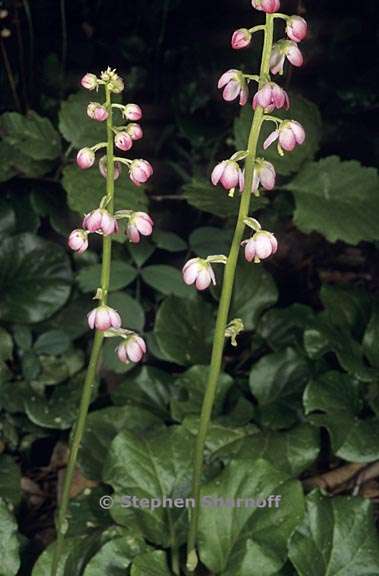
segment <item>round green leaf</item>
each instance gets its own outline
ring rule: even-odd
[[[127,286],[134,281],[137,275],[137,270],[132,266],[122,261],[114,260],[111,265],[110,286],[109,291],[115,291]],[[95,291],[100,285],[101,271],[102,267],[100,263],[83,268],[78,274],[77,278],[81,291],[85,293]]]
[[[169,252],[179,252],[187,250],[187,245],[185,241],[181,237],[176,234],[172,232],[156,229],[152,236],[152,240],[158,248],[165,250]]]
[[[141,276],[143,280],[153,288],[166,295],[173,295],[184,298],[192,298],[196,296],[196,290],[192,287],[185,284],[179,270],[171,266],[165,265],[154,265],[143,268],[141,271]]]
[[[0,541],[0,552],[1,562],[0,573],[5,576],[16,576],[20,567],[19,544],[17,529],[17,524],[13,515],[10,511],[5,501],[0,498],[0,532],[1,536]]]

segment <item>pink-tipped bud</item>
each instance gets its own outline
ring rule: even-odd
[[[133,140],[139,140],[143,138],[143,131],[140,125],[136,123],[131,123],[127,126],[126,130],[129,135],[132,139]]]
[[[117,355],[120,361],[128,365],[131,362],[137,363],[143,360],[143,358],[146,353],[146,346],[145,342],[141,337],[136,334],[132,334],[119,345],[116,349]]]
[[[232,101],[239,97],[239,102],[242,107],[247,103],[249,93],[247,83],[243,73],[237,70],[231,69],[223,74],[220,78],[218,82],[218,88],[223,90],[223,97],[225,101]]]
[[[212,183],[216,186],[219,182],[227,191],[238,186],[240,181],[241,170],[238,163],[232,160],[226,160],[216,165],[212,173],[211,178]]]
[[[301,41],[306,37],[307,33],[307,28],[308,28],[306,20],[301,17],[297,15],[293,15],[295,16],[291,16],[287,22],[286,29],[286,33],[289,39],[297,43]]]
[[[140,120],[142,117],[142,111],[140,107],[136,104],[130,103],[125,106],[123,111],[123,115],[127,120],[136,121]]]
[[[126,229],[126,233],[128,238],[130,242],[135,244],[140,242],[140,235],[147,236],[152,235],[154,223],[150,215],[144,212],[134,212],[130,215]]]
[[[200,291],[207,289],[211,283],[216,284],[216,281],[213,269],[212,270],[211,264],[204,259],[198,258],[193,258],[188,261],[183,268],[182,273],[184,282],[188,285],[195,284],[196,288]]]
[[[153,169],[151,165],[148,161],[141,159],[136,159],[131,163],[130,168],[130,179],[136,186],[140,186],[147,182],[153,173]]]
[[[91,329],[96,329],[102,331],[106,331],[112,328],[117,329],[121,327],[122,322],[120,316],[117,311],[108,306],[104,305],[96,308],[87,314],[88,324]]]
[[[303,58],[302,54],[297,45],[294,41],[288,40],[279,40],[273,47],[271,54],[270,61],[270,70],[272,74],[278,74],[282,75],[284,66],[285,59],[287,58],[292,65],[299,67],[303,65]]]
[[[248,47],[250,44],[252,39],[252,35],[249,30],[245,28],[242,28],[235,31],[232,36],[231,43],[232,48],[238,50],[238,49],[242,49]]]
[[[83,169],[87,169],[93,166],[93,165],[95,161],[95,155],[94,151],[90,148],[87,147],[82,149],[77,153],[76,161],[79,168]]]
[[[255,163],[252,186],[252,193],[256,194],[261,185],[265,190],[270,191],[275,187],[276,179],[276,174],[274,166],[269,162],[262,159],[258,158]],[[242,176],[240,184],[240,190],[243,191],[244,187],[244,176],[242,172]]]
[[[105,178],[107,177],[107,158],[108,157],[104,156],[99,160],[99,170],[102,176]],[[115,163],[114,161],[114,180],[116,180],[119,178],[121,171],[121,166],[120,162],[116,161]]]
[[[263,108],[266,113],[270,113],[275,109],[285,108],[288,109],[290,104],[289,103],[289,99],[287,94],[280,86],[273,82],[268,82],[256,93],[253,99],[253,108],[256,109],[259,105]]]
[[[271,13],[278,12],[280,9],[280,0],[252,0],[252,5],[255,9],[266,12],[267,13]]]
[[[86,73],[82,78],[80,84],[81,82],[82,87],[83,87],[88,90],[93,90],[97,88],[98,86],[98,81],[97,76],[91,73]]]
[[[267,149],[274,141],[278,140],[279,152],[281,152],[281,149],[288,151],[292,151],[296,146],[304,143],[305,139],[305,130],[299,122],[292,120],[282,122],[278,130],[276,130],[270,134],[263,144],[264,149]]]
[[[274,235],[267,231],[259,230],[248,240],[242,242],[241,245],[245,245],[245,259],[249,262],[253,261],[257,263],[264,259],[268,258],[272,255],[276,253],[278,246],[277,240]]]
[[[83,227],[90,232],[94,233],[95,232],[107,236],[118,232],[118,225],[116,219],[105,209],[99,208],[94,210],[85,216],[82,223]]]
[[[133,141],[130,135],[125,131],[121,131],[116,134],[114,140],[115,146],[119,149],[125,151],[127,151],[131,149],[133,145]]]
[[[68,245],[71,249],[79,254],[81,254],[87,250],[88,246],[88,231],[81,229],[74,229],[70,234],[68,240]]]

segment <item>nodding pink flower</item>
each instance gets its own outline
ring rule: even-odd
[[[133,145],[133,141],[130,135],[125,131],[121,131],[116,134],[114,140],[115,146],[119,149],[125,151],[127,151],[131,149]]]
[[[95,232],[107,236],[118,232],[118,225],[116,219],[105,209],[99,208],[92,211],[84,217],[82,224],[84,228],[90,232],[94,233]]]
[[[95,161],[95,154],[93,150],[91,148],[85,147],[80,150],[77,154],[76,161],[79,168],[83,169],[87,169],[93,166],[93,165]]]
[[[140,242],[140,235],[147,236],[152,235],[154,223],[150,215],[144,212],[133,212],[130,216],[126,229],[126,233],[128,238],[130,242],[135,244]]]
[[[119,360],[127,365],[130,361],[131,362],[137,363],[141,361],[146,353],[146,346],[145,342],[141,337],[136,334],[132,334],[119,345],[116,349]]]
[[[278,129],[272,132],[265,141],[263,145],[264,149],[267,149],[274,141],[278,140],[279,152],[282,148],[287,151],[292,151],[296,145],[301,145],[305,140],[305,130],[299,122],[292,120],[287,121],[283,121]]]
[[[290,104],[289,99],[287,94],[280,86],[273,82],[268,82],[256,93],[253,99],[253,108],[256,109],[259,105],[263,108],[266,113],[272,112],[275,108],[277,109],[284,108],[288,109]]]
[[[229,190],[236,187],[239,183],[240,180],[241,170],[237,162],[230,160],[226,160],[216,165],[212,173],[211,178],[212,183],[216,186],[220,182],[225,189]]]
[[[303,58],[302,54],[297,45],[294,41],[288,40],[279,40],[273,47],[270,59],[270,70],[272,74],[278,74],[282,75],[285,59],[286,57],[293,66],[299,67],[303,65]]]
[[[86,73],[82,78],[80,84],[81,82],[82,87],[86,88],[88,90],[93,90],[97,88],[98,86],[98,81],[97,76],[91,73]]]
[[[88,324],[91,329],[96,329],[101,331],[105,331],[111,328],[120,328],[122,323],[120,316],[117,311],[106,305],[103,305],[96,308],[87,314]]]
[[[242,28],[235,31],[232,36],[231,43],[232,48],[238,50],[238,49],[242,49],[249,46],[251,42],[252,38],[252,34],[249,30],[245,28]]]
[[[267,13],[271,13],[278,12],[280,9],[280,0],[252,0],[252,5],[255,9],[266,12]]]
[[[102,176],[106,178],[107,176],[107,156],[103,156],[99,161],[99,170]],[[120,162],[116,161],[115,163],[114,161],[114,180],[116,180],[119,178],[121,171],[121,166]]]
[[[242,107],[247,103],[249,93],[247,84],[243,73],[237,70],[231,69],[223,74],[220,78],[218,84],[218,88],[221,89],[223,88],[223,97],[225,101],[232,101],[239,97],[239,102]]]
[[[140,125],[136,123],[131,123],[127,126],[126,130],[129,135],[132,139],[133,140],[138,140],[143,138],[143,131]]]
[[[276,178],[276,174],[274,166],[269,162],[258,158],[255,162],[252,187],[252,193],[256,194],[260,185],[266,190],[271,191],[275,186]],[[244,175],[242,172],[242,176],[240,184],[240,190],[243,191],[244,187]]]
[[[289,39],[297,43],[301,41],[306,37],[307,33],[307,24],[306,20],[301,17],[297,15],[294,15],[289,18],[286,25],[286,33]]]
[[[148,161],[141,159],[136,159],[131,163],[130,168],[130,179],[136,186],[140,186],[146,182],[147,182],[153,173],[153,169],[151,165]]]
[[[276,253],[278,246],[277,240],[273,234],[267,231],[259,230],[248,240],[244,241],[240,244],[245,246],[245,259],[249,262],[255,261],[254,262],[258,263],[262,260],[267,258]]]
[[[70,234],[68,240],[68,245],[71,249],[79,254],[81,254],[87,250],[88,246],[88,231],[81,229],[74,229]]]
[[[136,121],[140,120],[142,117],[142,111],[140,107],[136,104],[134,104],[130,103],[125,106],[123,111],[123,115],[127,120]]]
[[[87,107],[87,114],[90,118],[95,120],[101,122],[105,121],[108,117],[108,113],[105,107],[98,103],[94,102],[90,102]]]
[[[200,258],[193,258],[188,261],[183,268],[182,273],[184,282],[188,285],[195,284],[196,288],[200,291],[207,289],[211,283],[216,284],[215,275],[210,263],[204,259]]]

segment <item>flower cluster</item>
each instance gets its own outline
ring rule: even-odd
[[[229,102],[238,99],[240,105],[245,106],[249,100],[249,85],[253,80],[259,84],[252,101],[253,110],[260,110],[260,128],[265,121],[274,122],[276,128],[266,139],[263,145],[264,151],[277,140],[277,150],[280,155],[293,150],[305,141],[305,132],[300,123],[293,119],[286,120],[270,115],[274,110],[281,109],[289,110],[290,100],[287,92],[271,79],[270,75],[283,74],[284,66],[286,59],[294,66],[301,66],[304,58],[297,44],[307,35],[307,23],[301,16],[287,16],[278,12],[280,8],[280,0],[252,0],[253,8],[272,15],[272,19],[281,19],[285,21],[286,38],[280,40],[273,45],[270,58],[270,73],[263,77],[247,74],[239,70],[231,69],[223,73],[218,83],[218,88],[222,90],[223,99]],[[211,181],[215,186],[220,184],[233,197],[236,188],[243,193],[245,186],[245,173],[238,163],[248,158],[249,150],[239,150],[228,159],[218,163],[212,171]],[[278,246],[277,240],[271,232],[262,229],[258,221],[252,218],[246,218],[245,225],[253,229],[253,235],[243,243],[246,261],[258,263],[276,253]],[[212,256],[206,259],[194,258],[188,261],[183,268],[183,279],[188,284],[194,284],[198,290],[202,290],[215,283],[215,276],[211,266]],[[262,158],[256,158],[254,163],[251,193],[259,197],[260,189],[270,191],[275,188],[276,174],[273,164]],[[231,43],[233,49],[243,49],[250,45],[255,33],[265,29],[264,24],[250,28],[240,28],[233,33]]]

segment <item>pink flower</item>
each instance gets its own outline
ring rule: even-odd
[[[273,47],[270,60],[270,70],[272,74],[283,74],[283,70],[285,59],[286,57],[293,66],[299,67],[303,65],[303,56],[296,43],[290,40],[279,40]]]
[[[240,245],[245,245],[245,259],[249,262],[253,261],[257,263],[261,260],[265,259],[276,253],[278,245],[277,241],[273,234],[267,231],[259,230],[248,240],[243,241]]]
[[[108,157],[104,156],[99,160],[99,170],[102,176],[106,178],[107,176],[107,158]],[[114,180],[116,180],[119,178],[121,171],[121,166],[120,162],[116,161],[115,163],[114,161]]]
[[[236,187],[239,183],[241,172],[241,170],[237,162],[230,160],[226,160],[216,165],[212,173],[211,178],[212,183],[216,186],[220,182],[225,189],[229,190]]]
[[[141,159],[137,159],[132,162],[130,166],[130,179],[136,186],[140,186],[146,182],[147,182],[153,173],[153,169],[151,165],[148,161]]]
[[[87,169],[91,167],[94,163],[95,161],[95,154],[93,150],[91,148],[85,147],[78,151],[76,159],[77,163],[77,165],[82,169]]]
[[[147,213],[143,212],[133,212],[130,217],[126,229],[126,233],[128,238],[131,242],[136,244],[140,242],[140,235],[146,236],[150,236],[152,234],[154,223],[151,217]]]
[[[252,35],[249,30],[245,28],[242,28],[235,31],[232,36],[231,45],[233,49],[242,49],[250,45],[252,39]]]
[[[123,112],[124,117],[128,120],[135,121],[139,121],[142,117],[142,111],[140,107],[136,104],[134,104],[130,103],[125,106]]]
[[[255,95],[253,101],[253,108],[256,109],[259,105],[263,108],[266,113],[272,112],[275,108],[279,109],[285,107],[287,110],[289,107],[289,99],[287,93],[279,86],[273,82],[267,82]]]
[[[119,149],[125,151],[127,151],[132,148],[133,145],[133,141],[130,135],[125,131],[121,131],[116,134],[114,140],[115,146]]]
[[[271,133],[265,141],[263,145],[264,149],[267,149],[274,141],[278,140],[279,152],[282,148],[287,151],[292,151],[296,145],[302,144],[305,140],[305,133],[304,129],[300,123],[293,120],[283,121],[278,129]]]
[[[85,216],[83,220],[83,227],[87,230],[92,233],[96,232],[105,236],[107,236],[118,232],[118,225],[116,220],[107,210],[100,208],[94,210]]]
[[[255,163],[254,174],[253,173],[252,193],[255,195],[260,185],[266,190],[271,191],[275,186],[276,178],[276,174],[274,166],[269,162],[258,158]],[[242,172],[242,176],[240,186],[241,192],[244,188],[244,175]]]
[[[141,337],[134,333],[121,343],[116,349],[119,360],[127,365],[130,361],[136,363],[141,361],[146,353],[146,346],[145,342]]]
[[[225,101],[232,101],[239,97],[239,102],[241,106],[245,105],[248,99],[249,92],[248,91],[248,87],[244,75],[240,71],[232,69],[224,73],[219,80],[218,84],[218,88],[221,89],[223,88],[223,97]]]
[[[184,282],[188,285],[195,284],[196,288],[201,291],[209,287],[210,283],[216,284],[215,275],[210,263],[203,259],[199,258],[193,258],[188,261],[183,268],[182,273]]]
[[[95,102],[90,102],[87,107],[87,114],[90,118],[95,120],[101,122],[105,121],[108,117],[108,113],[105,107]]]
[[[96,308],[89,312],[87,316],[89,327],[92,329],[96,329],[101,331],[105,331],[111,328],[120,328],[122,323],[120,316],[117,311],[106,305],[103,305]]]
[[[74,229],[70,234],[68,240],[68,245],[71,249],[79,254],[81,254],[87,250],[88,246],[88,232],[82,229]]]
[[[127,126],[126,130],[129,135],[132,139],[133,140],[138,140],[143,138],[143,131],[140,125],[136,123],[131,123]]]
[[[80,82],[82,86],[88,90],[93,90],[97,88],[98,86],[98,81],[96,75],[90,73],[86,73],[82,78]]]
[[[266,12],[267,13],[271,13],[278,12],[280,9],[280,0],[252,0],[252,5],[255,9]]]
[[[299,16],[295,15],[291,16],[287,22],[286,29],[286,33],[289,39],[295,42],[300,42],[306,37],[307,33],[307,24],[306,20]]]

